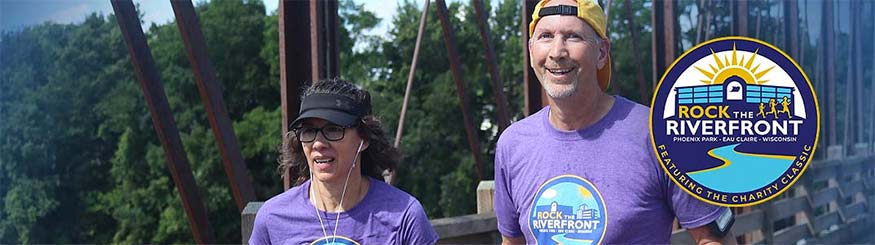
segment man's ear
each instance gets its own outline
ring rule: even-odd
[[[529,41],[527,42],[528,48],[529,63],[530,67],[534,69],[535,65],[535,60],[531,58],[532,50],[532,40],[534,40],[530,37]]]
[[[602,69],[604,67],[608,60],[608,56],[610,53],[611,43],[606,39],[600,39],[599,52],[599,56],[597,66],[598,69]]]

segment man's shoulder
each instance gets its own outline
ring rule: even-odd
[[[639,129],[649,129],[649,122],[650,108],[621,96],[616,96],[615,106],[618,111],[617,122],[624,127],[631,129],[635,132],[643,132]],[[642,130],[645,132],[649,134],[649,130]]]
[[[531,115],[511,124],[508,128],[503,131],[499,137],[498,144],[500,145],[510,143],[510,141],[516,141],[522,138],[534,137],[539,135],[542,133],[543,121],[549,109],[547,106],[537,112]]]
[[[621,106],[625,108],[627,112],[626,120],[634,122],[648,123],[649,119],[650,112],[650,108],[644,105],[624,97],[618,95],[614,98],[616,98],[616,104]]]

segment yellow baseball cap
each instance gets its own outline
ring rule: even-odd
[[[555,15],[575,15],[582,20],[589,24],[598,35],[603,39],[607,39],[606,32],[606,18],[603,9],[593,0],[576,0],[578,6],[561,5],[549,7],[544,7],[549,0],[541,0],[536,4],[532,16],[532,20],[529,26],[529,36],[531,36],[539,19],[544,16]],[[597,77],[601,90],[606,91],[610,84],[611,70],[611,58],[609,50],[606,63],[602,68],[597,71]]]

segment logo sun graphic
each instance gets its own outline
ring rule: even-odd
[[[735,44],[733,44],[733,49],[731,55],[731,60],[729,60],[729,55],[725,55],[723,61],[721,61],[717,54],[711,48],[711,52],[717,67],[712,64],[709,64],[711,71],[707,71],[699,67],[693,66],[709,80],[699,80],[706,84],[722,84],[724,81],[733,76],[737,76],[749,84],[764,84],[770,80],[760,80],[763,76],[776,66],[772,66],[761,71],[758,71],[761,65],[759,62],[755,67],[751,68],[757,55],[758,50],[757,48],[745,63],[745,56],[741,54],[740,61],[737,57]]]

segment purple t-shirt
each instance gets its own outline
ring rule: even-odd
[[[438,238],[421,205],[416,199],[407,193],[378,180],[369,177],[370,187],[365,197],[353,208],[340,213],[336,239],[328,238],[327,243],[342,244],[434,244]],[[270,199],[258,210],[249,244],[310,244],[317,240],[319,244],[326,244],[325,237],[317,215],[317,210],[308,199],[310,180]],[[337,213],[318,211],[329,237],[333,235]]]
[[[698,200],[678,188],[663,171],[655,158],[648,131],[648,108],[616,95],[615,103],[606,116],[587,128],[574,131],[563,131],[555,129],[548,120],[549,106],[512,125],[499,138],[495,159],[495,190],[494,203],[500,234],[509,237],[525,236],[527,244],[581,243],[634,244],[669,243],[673,220],[676,216],[683,228],[693,228],[708,224],[717,218],[724,209]]]

